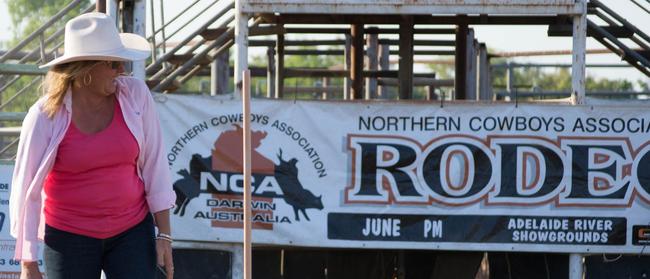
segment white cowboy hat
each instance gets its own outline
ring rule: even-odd
[[[65,54],[38,68],[44,68],[52,66],[76,61],[89,60],[123,61],[142,60],[150,56],[150,45],[146,39],[138,35],[130,33],[118,33],[117,29],[113,21],[110,17],[102,13],[93,12],[80,15],[68,21],[65,28],[64,49]]]

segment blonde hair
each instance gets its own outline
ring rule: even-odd
[[[84,86],[84,78],[94,66],[102,62],[98,61],[77,61],[53,66],[48,72],[43,83],[45,102],[43,106],[43,110],[49,118],[52,118],[62,105],[64,97],[70,85],[71,86],[80,87]]]

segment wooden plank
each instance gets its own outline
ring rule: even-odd
[[[368,63],[367,69],[373,71],[378,70],[378,35],[377,33],[373,33],[367,35],[367,48],[366,55]],[[365,99],[373,99],[377,97],[377,79],[374,77],[366,78],[366,86]],[[369,28],[369,30],[374,30],[379,28]]]
[[[344,70],[349,71],[351,67],[351,58],[352,54],[351,49],[352,40],[350,34],[346,34],[345,37],[345,57]],[[351,99],[351,83],[352,85],[351,79],[349,74],[345,77],[344,82],[344,91],[343,100],[347,100]]]
[[[285,73],[284,64],[284,55],[285,47],[284,43],[285,39],[284,34],[278,34],[276,39],[276,43],[275,47],[276,49],[275,72],[275,98],[281,99],[283,98],[284,78]]]
[[[362,76],[363,68],[363,57],[364,43],[363,24],[356,24],[351,26],[351,38],[352,42],[351,47],[351,61],[350,76],[352,84],[351,85],[351,95],[352,99],[358,100],[362,99],[364,95],[363,88],[363,80]]]
[[[467,40],[468,26],[464,24],[457,25],[456,42],[455,77],[456,84],[455,87],[455,99],[460,100],[464,100],[466,97],[466,78],[467,74],[466,71],[467,59],[466,55],[467,51]]]
[[[275,76],[276,72],[275,65],[275,50],[272,46],[267,49],[267,76],[266,74],[267,80],[267,98],[274,98],[275,96],[275,83],[276,81]]]
[[[467,33],[466,60],[466,66],[465,70],[466,74],[465,80],[466,86],[466,99],[469,100],[476,101],[478,97],[477,90],[477,53],[478,43],[474,37],[474,30],[471,28],[469,28]]]
[[[343,87],[302,87],[304,86],[297,87],[293,87],[289,86],[284,88],[285,95],[286,94],[307,93],[330,94],[335,95],[338,93],[343,91]]]
[[[570,24],[554,24],[549,26],[547,31],[547,35],[551,37],[571,37],[573,34],[573,26]],[[601,26],[604,30],[618,38],[630,38],[634,36],[634,31],[631,30],[623,26]],[[587,36],[593,36],[597,34],[592,29],[588,28],[587,31]]]
[[[455,46],[455,42],[452,40],[414,40],[412,45],[425,46]],[[382,39],[378,41],[381,44],[396,45],[400,45],[400,40]]]
[[[174,65],[179,66],[183,65],[184,64],[191,59],[194,58],[195,54],[193,53],[189,53],[191,54],[174,54],[166,61]],[[198,61],[198,64],[205,65],[206,65],[212,62],[209,58],[205,56],[201,56]]]
[[[414,86],[423,86],[446,87],[454,87],[454,80],[450,79],[437,79],[433,77],[414,77],[413,82]],[[395,78],[378,78],[378,83],[383,86],[399,86],[399,79]]]
[[[405,100],[412,99],[413,93],[413,51],[414,35],[413,33],[414,25],[412,16],[404,16],[403,21],[400,25],[399,43],[399,71],[398,75],[399,81],[399,99]]]
[[[227,32],[229,28],[227,27],[224,27],[220,28],[208,28],[202,31],[198,34],[206,40],[214,40],[216,39],[223,34]]]
[[[390,68],[390,51],[389,46],[384,44],[380,44],[379,47],[379,70],[383,71],[391,69]],[[379,86],[378,91],[378,98],[386,98],[388,95],[388,89],[383,86]]]
[[[226,94],[228,90],[230,68],[229,65],[229,51],[225,51],[216,57],[218,58],[212,62],[211,67],[211,77],[212,81],[211,86],[211,95],[219,95]]]
[[[284,78],[297,77],[342,77],[349,76],[349,71],[345,70],[333,70],[325,69],[303,68],[285,68],[284,73]]]

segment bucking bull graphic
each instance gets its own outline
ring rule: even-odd
[[[222,133],[215,142],[211,157],[203,157],[199,154],[193,154],[189,164],[189,170],[181,169],[177,173],[183,177],[172,184],[177,196],[175,209],[173,213],[183,217],[189,202],[203,192],[200,186],[201,173],[215,171],[235,173],[243,173],[242,166],[242,128],[235,124],[236,129]],[[293,208],[296,222],[300,220],[299,211],[309,221],[306,209],[313,208],[323,210],[322,196],[316,196],[310,191],[304,188],[298,178],[297,159],[294,158],[284,161],[281,148],[278,153],[279,164],[275,164],[256,150],[261,145],[261,140],[265,138],[268,133],[256,130],[252,135],[252,146],[253,152],[251,156],[253,164],[253,174],[273,175],[283,193],[282,199]]]

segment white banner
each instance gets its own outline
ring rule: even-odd
[[[21,267],[19,261],[13,259],[15,248],[15,239],[10,234],[9,206],[10,188],[11,180],[14,166],[12,164],[0,163],[0,279],[16,279],[20,278],[20,273]],[[42,259],[42,248],[41,246],[39,258],[39,265],[42,272],[44,271],[44,267]]]
[[[348,102],[254,100],[252,104],[254,243],[322,247],[581,252],[590,253],[640,253],[650,240],[650,218],[647,213],[650,196],[650,114],[645,107],[577,107],[553,105],[512,105],[432,104],[377,102],[356,103]],[[174,237],[181,240],[236,242],[242,241],[242,187],[241,102],[197,96],[157,95],[169,162],[178,198],[172,219]]]

